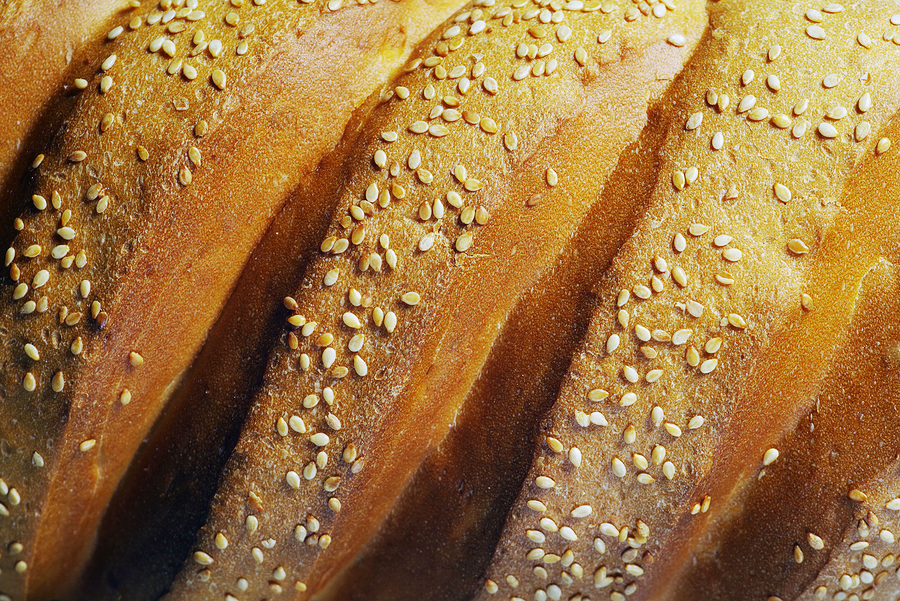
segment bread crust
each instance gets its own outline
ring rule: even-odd
[[[600,193],[624,146],[636,139],[646,121],[649,104],[664,90],[702,33],[706,20],[699,2],[665,19],[618,28],[622,14],[607,15],[598,2],[582,11],[577,3],[545,23],[525,8],[480,3],[470,6],[434,33],[364,127],[345,166],[346,178],[336,192],[336,212],[317,257],[285,303],[297,320],[275,353],[195,549],[169,595],[173,599],[203,598],[241,585],[246,595],[282,594],[303,597],[316,593],[355,556],[377,528],[419,463],[446,435],[497,334],[520,296],[549,269]],[[613,27],[600,44],[596,28]],[[675,33],[686,37],[680,44],[667,41]]]
[[[548,598],[601,594],[612,599],[739,599],[794,598],[820,562],[799,564],[783,537],[798,534],[786,521],[819,516],[821,504],[796,505],[796,481],[786,476],[782,488],[770,491],[772,472],[804,473],[791,459],[789,436],[807,440],[804,422],[832,365],[841,360],[862,279],[881,251],[864,256],[865,241],[848,246],[849,232],[866,231],[858,217],[870,223],[872,247],[897,238],[893,221],[879,222],[871,193],[865,195],[868,210],[853,215],[856,178],[866,182],[867,169],[893,169],[881,139],[893,135],[886,122],[897,110],[896,54],[882,45],[867,49],[859,35],[889,21],[890,8],[880,5],[831,14],[812,30],[811,18],[782,3],[720,2],[711,7],[711,31],[671,91],[675,112],[648,212],[619,252],[598,292],[600,302],[581,351],[575,354],[560,395],[542,428],[543,438],[488,572],[484,590],[475,597]],[[847,520],[849,483],[838,478],[822,485],[829,491],[827,516],[813,521],[839,530]],[[878,112],[861,98],[881,98]],[[731,106],[721,107],[723,93],[731,96]],[[780,87],[770,74],[792,85]],[[764,41],[757,32],[772,32]]]
[[[248,255],[303,173],[308,173],[337,141],[348,118],[403,55],[408,36],[431,18],[432,5],[385,3],[375,6],[324,7],[284,0],[264,3],[212,3],[203,8],[173,7],[171,2],[138,8],[105,34],[101,50],[84,69],[88,84],[63,130],[37,162],[27,198],[32,205],[17,223],[18,234],[7,257],[12,284],[7,283],[1,312],[10,332],[3,350],[3,436],[14,450],[2,458],[3,473],[23,503],[0,528],[4,540],[23,545],[16,557],[4,558],[0,584],[5,592],[40,599],[69,594],[85,564],[97,524],[125,468],[218,314]]]

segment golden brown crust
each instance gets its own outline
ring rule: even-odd
[[[764,599],[768,594],[787,599],[815,597],[825,585],[829,597],[845,589],[842,575],[856,575],[856,594],[864,593],[874,581],[858,581],[862,569],[872,570],[862,556],[876,554],[881,569],[892,567],[890,581],[875,586],[878,599],[889,598],[897,583],[893,562],[881,563],[888,552],[897,550],[893,540],[895,512],[884,505],[900,494],[896,484],[898,445],[897,385],[900,342],[896,296],[898,288],[896,263],[900,228],[891,215],[899,185],[890,175],[900,167],[900,155],[887,154],[857,169],[844,194],[833,226],[824,236],[808,274],[819,299],[801,331],[787,329],[774,349],[784,348],[779,364],[786,367],[772,378],[756,377],[760,387],[747,399],[764,399],[771,390],[784,391],[794,402],[794,412],[785,418],[777,462],[739,484],[709,529],[715,535],[696,549],[697,562],[680,575],[681,586],[669,598],[688,598],[699,593],[732,599],[737,589]],[[796,378],[794,374],[811,369],[808,363],[800,365],[790,357],[821,356],[822,377]],[[896,119],[881,134],[894,140],[900,132]],[[860,490],[867,498],[859,503],[848,497],[851,490]],[[809,532],[823,541],[818,547],[810,546]]]
[[[3,436],[15,451],[3,457],[3,472],[29,511],[14,508],[0,531],[5,544],[18,541],[24,550],[4,560],[0,589],[38,599],[60,594],[77,578],[110,495],[138,445],[205,336],[249,253],[293,186],[337,140],[347,119],[404,51],[406,31],[421,27],[418,14],[397,3],[330,8],[284,0],[255,3],[212,2],[204,7],[169,8],[170,2],[136,9],[124,23],[106,33],[103,49],[84,70],[89,83],[64,131],[36,165],[33,208],[26,211],[7,261],[14,284],[6,286],[3,323],[11,324],[4,352]]]
[[[780,578],[789,579],[790,552],[761,558],[730,546],[731,560],[712,576],[692,570],[691,556],[714,531],[714,519],[727,507],[743,519],[739,502],[731,502],[742,486],[753,483],[763,463],[781,464],[779,440],[801,417],[844,335],[858,280],[869,266],[829,250],[845,248],[852,222],[844,214],[854,171],[862,161],[888,161],[880,133],[897,106],[895,53],[882,45],[867,49],[855,36],[888,21],[891,9],[880,5],[830,12],[821,26],[781,3],[720,2],[712,9],[711,32],[672,91],[676,110],[656,190],[633,238],[622,247],[599,292],[600,303],[582,351],[576,354],[516,507],[512,510],[481,598],[550,598],[600,594],[614,599],[755,598]],[[752,518],[755,547],[766,546],[768,521]],[[777,497],[779,507],[796,509],[791,498]],[[854,135],[863,121],[870,125],[870,135]],[[724,93],[731,97],[730,106],[716,108]],[[872,108],[859,99],[867,92],[876,102]],[[821,53],[831,57],[826,65],[815,60]],[[795,107],[805,97],[809,107]]]
[[[324,596],[329,599],[401,599],[412,598],[469,599],[476,591],[499,538],[506,515],[518,493],[532,460],[532,441],[540,420],[556,399],[572,353],[578,349],[595,306],[594,287],[646,208],[668,119],[660,113],[670,107],[656,105],[639,140],[621,154],[607,185],[554,265],[534,287],[522,295],[502,328],[447,437],[421,464],[377,534],[356,560],[329,586]]]
[[[626,24],[622,14],[575,2],[565,10],[478,3],[438,29],[365,127],[347,164],[347,179],[339,193],[336,216],[318,258],[286,304],[295,314],[295,329],[278,349],[225,475],[195,554],[175,584],[170,598],[200,598],[234,589],[248,595],[314,593],[348,562],[369,538],[426,452],[445,436],[498,331],[519,297],[550,267],[599,194],[623,147],[637,137],[647,118],[648,104],[663,91],[703,31],[706,14],[696,4],[657,19]]]
[[[897,565],[900,375],[900,222],[894,214],[899,189],[900,13],[888,2],[811,5],[790,1],[480,0],[433,32],[403,76],[363,107],[363,101],[455,0],[305,4],[289,0],[166,0],[120,12],[103,3],[44,36],[42,21],[79,13],[81,4],[5,3],[0,12],[0,64],[17,62],[0,77],[8,83],[42,63],[0,119],[11,131],[0,150],[0,184],[8,188],[44,145],[26,184],[5,195],[28,203],[5,261],[10,273],[0,304],[0,600],[67,597],[80,576],[114,488],[173,390],[178,391],[113,503],[81,599],[156,599],[176,577],[169,600],[246,598],[551,600],[888,600],[900,594]],[[183,562],[221,472],[221,483],[190,559]],[[355,110],[357,116],[334,154],[313,171]],[[84,93],[52,92],[78,75],[89,81]],[[249,259],[250,253],[293,188],[298,192]],[[80,35],[71,65],[60,64],[60,48]],[[245,264],[244,274],[215,329],[209,330]],[[209,331],[209,339],[193,370],[185,371]]]
[[[11,225],[21,208],[14,199],[21,197],[20,182],[37,154],[44,150],[73,105],[77,90],[75,79],[81,76],[85,61],[94,56],[102,42],[100,38],[131,11],[126,0],[69,0],[58,2],[28,1],[6,2],[0,8],[0,98],[3,109],[0,116],[0,184],[3,200],[0,204],[0,225],[3,229],[3,241],[8,243],[12,230]]]
[[[379,101],[380,91],[356,111],[338,147],[315,170],[302,173],[299,184],[247,262],[241,279],[200,352],[114,497],[99,535],[98,549],[80,595],[91,600],[124,594],[129,598],[156,598],[171,583],[184,561],[207,512],[223,466],[233,448],[256,389],[260,385],[267,357],[282,330],[288,314],[281,303],[302,276],[309,258],[316,254],[333,210],[320,182],[329,181],[335,189],[341,186],[343,159],[352,151],[355,132]],[[403,2],[390,9],[405,35],[405,44],[384,55],[382,65],[370,64],[370,78],[359,85],[369,92],[386,77],[390,70],[399,70],[417,42],[460,3]],[[384,16],[375,13],[366,24],[352,15],[354,27],[376,30]]]

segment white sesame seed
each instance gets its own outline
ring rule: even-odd
[[[546,181],[549,186],[554,187],[558,184],[558,176],[556,172],[553,168],[548,168],[546,172]]]
[[[673,480],[675,473],[675,467],[673,463],[669,461],[663,463],[662,469],[664,476],[669,480]]]
[[[837,137],[838,133],[835,127],[831,123],[823,122],[819,124],[817,129],[820,135],[825,138],[832,139]]]
[[[852,500],[856,502],[860,502],[860,503],[864,502],[869,498],[866,494],[858,489],[853,489],[848,492],[848,497]]]
[[[592,507],[589,505],[581,505],[574,508],[571,512],[571,516],[575,518],[582,518],[587,517],[591,515],[593,511]]]
[[[568,458],[571,464],[576,467],[580,467],[582,463],[582,453],[578,447],[572,447],[568,453]]]
[[[694,112],[688,119],[685,125],[685,130],[690,131],[697,129],[702,123],[703,119],[703,114],[700,112]]]
[[[667,42],[672,45],[676,47],[683,47],[686,43],[686,37],[681,34],[672,34],[667,38]]]
[[[549,489],[553,488],[556,484],[554,480],[548,477],[544,476],[539,476],[535,478],[535,484],[540,488],[545,489]]]
[[[817,25],[811,25],[806,28],[806,34],[811,38],[817,40],[821,40],[825,39],[826,35],[824,29]]]

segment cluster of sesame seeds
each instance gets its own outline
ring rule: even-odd
[[[270,521],[251,507],[246,512],[247,530],[274,542],[270,553],[260,548],[257,575],[248,580],[258,581],[272,562],[300,556],[287,575],[305,582],[315,554],[329,547],[339,514],[349,508],[341,494],[364,469],[386,393],[408,369],[405,346],[413,344],[426,316],[439,309],[443,294],[433,283],[451,277],[462,256],[477,256],[481,236],[506,210],[527,211],[537,203],[504,208],[495,184],[523,150],[518,128],[529,119],[511,110],[523,92],[561,79],[578,82],[585,65],[599,52],[600,45],[615,43],[610,27],[618,21],[629,22],[615,3],[548,0],[539,2],[480,0],[447,23],[407,66],[406,71],[385,93],[360,143],[332,225],[298,291],[281,301],[288,314],[283,348],[275,355],[279,394],[265,394],[248,427],[286,451],[276,465],[244,467],[240,479],[227,488],[266,491],[262,502],[272,503],[272,496],[310,520],[290,525]],[[210,518],[209,537],[202,538],[197,550],[211,558],[209,583],[215,580],[220,556],[247,552],[248,538],[228,536],[228,550],[217,548],[211,534],[230,531],[223,512]],[[546,197],[569,184],[556,166],[546,163],[539,168]],[[580,578],[584,573],[568,553],[542,555],[543,565],[559,564]],[[561,540],[577,540],[576,525],[558,524]],[[592,511],[588,503],[571,509],[571,520],[585,519]],[[641,524],[621,527],[636,531],[625,540],[646,540]],[[244,438],[237,449],[251,459],[253,439]],[[567,460],[579,464],[579,450],[568,449]],[[663,9],[648,16],[658,20],[675,6]],[[293,401],[282,392],[288,387],[298,392]],[[548,599],[558,599],[557,589],[547,589]],[[244,503],[233,491],[228,502]],[[693,428],[701,428],[701,418],[692,420]],[[598,38],[597,26],[610,31]],[[592,41],[589,50],[575,44]],[[535,116],[546,109],[538,104]]]
[[[55,408],[44,416],[48,421],[69,403],[83,373],[101,364],[123,373],[121,389],[88,392],[93,404],[72,418],[106,426],[100,417],[89,417],[90,407],[106,406],[106,395],[115,400],[111,415],[140,399],[142,365],[153,360],[152,349],[136,348],[114,357],[102,356],[98,333],[115,325],[119,273],[126,273],[144,236],[139,225],[169,205],[171,187],[191,186],[204,166],[202,139],[223,119],[230,87],[258,68],[253,56],[266,50],[271,30],[291,26],[286,23],[318,18],[318,12],[302,3],[259,0],[226,0],[202,3],[198,0],[162,0],[157,3],[133,3],[114,17],[121,23],[107,32],[95,61],[85,67],[70,88],[79,103],[63,134],[31,163],[32,187],[28,209],[13,223],[18,235],[4,255],[8,274],[4,323],[11,329],[7,354],[17,391],[7,401],[8,410],[32,413],[35,404]],[[0,575],[0,591],[13,599],[25,594],[27,583],[22,576],[35,531],[42,527],[34,514],[0,524],[0,542],[16,538],[21,569],[4,553]],[[47,449],[58,447],[57,423],[38,424],[35,439],[9,441],[15,447],[31,445],[21,466],[18,452],[4,459],[4,471],[31,474],[26,481],[40,499],[45,484],[37,471],[58,456]],[[67,442],[75,456],[95,461],[104,440],[100,432],[89,431]]]
[[[895,591],[898,573],[894,530],[897,526],[894,514],[860,500],[861,504],[857,509],[841,540],[832,543],[812,532],[808,532],[805,540],[796,542],[791,552],[794,562],[801,565],[807,558],[822,553],[829,553],[828,559],[814,580],[805,586],[805,597],[819,601],[857,601],[881,598],[877,595]]]
[[[732,204],[756,216],[748,203],[759,203],[758,189],[769,189],[768,206],[787,215],[810,206],[812,189],[798,174],[779,169],[761,169],[751,177],[772,178],[738,188],[731,180],[739,159],[757,159],[743,149],[749,135],[759,150],[773,139],[827,147],[843,158],[891,151],[890,143],[869,140],[884,120],[875,112],[883,87],[868,85],[874,66],[833,73],[823,64],[821,73],[798,74],[790,58],[832,35],[829,20],[846,19],[843,7],[832,3],[818,11],[814,28],[807,12],[804,39],[767,39],[759,57],[746,50],[729,57],[730,69],[704,62],[711,71],[722,69],[721,77],[697,77],[715,83],[700,94],[701,104],[679,103],[671,137],[676,150],[668,156],[667,189],[657,189],[649,214],[668,214],[667,220],[644,226],[634,245],[629,245],[614,279],[625,286],[600,295],[612,304],[594,315],[590,338],[570,369],[570,380],[553,410],[551,424],[535,459],[531,475],[507,527],[484,593],[531,599],[531,590],[520,590],[525,582],[547,592],[546,583],[515,571],[530,565],[513,555],[520,550],[531,554],[532,532],[541,532],[537,520],[567,515],[566,504],[579,503],[579,493],[596,499],[589,514],[601,521],[604,514],[643,519],[665,534],[673,512],[682,511],[699,517],[715,509],[715,499],[705,490],[699,464],[715,445],[708,437],[719,430],[728,410],[716,401],[715,378],[735,378],[721,370],[735,363],[730,348],[743,349],[749,339],[765,339],[767,323],[750,298],[760,283],[760,263],[775,260],[803,269],[801,261],[816,252],[816,231],[788,228],[769,249],[723,223],[733,223],[727,212]],[[808,541],[798,541],[787,556],[798,565],[825,544],[812,532]],[[614,567],[606,560],[596,574],[601,583],[612,573],[622,578],[615,594],[624,599],[630,573],[622,563]],[[778,448],[771,447],[756,460],[762,469],[782,469]],[[586,582],[562,588],[562,597],[591,594]],[[797,310],[813,311],[811,294],[797,290]],[[503,586],[506,573],[517,583],[514,591]],[[668,522],[655,524],[656,504]],[[576,560],[587,568],[587,560],[571,545]],[[725,209],[707,210],[710,196]],[[847,51],[854,54],[872,47],[861,43]],[[688,222],[674,231],[666,225]],[[617,526],[608,524],[605,530],[612,535]],[[801,86],[800,78],[816,82]],[[651,539],[648,546],[659,557]],[[638,512],[649,505],[648,515]]]

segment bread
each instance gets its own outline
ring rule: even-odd
[[[100,51],[81,70],[85,89],[58,137],[32,161],[33,175],[25,193],[31,206],[15,224],[19,232],[6,255],[11,280],[1,308],[6,329],[3,418],[6,444],[2,473],[13,493],[9,518],[0,527],[5,543],[17,545],[0,577],[4,592],[39,599],[69,594],[88,558],[97,525],[126,466],[213,323],[248,255],[291,190],[335,143],[352,111],[401,63],[413,43],[444,17],[454,4],[410,2],[319,10],[296,2],[213,3],[208,11],[170,2],[139,8],[118,17],[119,24],[104,33]]]
[[[900,324],[897,317],[899,226],[892,213],[898,168],[897,9],[884,2],[814,7],[776,0],[663,3],[477,1],[434,30],[414,52],[403,73],[381,88],[393,66],[405,62],[406,39],[381,62],[345,57],[346,95],[317,99],[298,75],[296,105],[269,93],[269,110],[316,112],[325,138],[303,138],[304,126],[271,129],[279,120],[233,110],[202,142],[202,166],[186,178],[177,160],[145,175],[139,162],[117,164],[109,208],[91,250],[121,274],[84,277],[76,267],[52,275],[74,291],[88,278],[109,320],[84,333],[86,360],[65,369],[65,387],[54,395],[55,352],[48,312],[17,316],[23,300],[5,301],[4,435],[5,539],[17,541],[0,560],[0,590],[15,598],[132,599],[502,599],[512,601],[611,599],[893,599],[900,591],[896,563]],[[105,95],[84,96],[22,192],[26,200],[50,184],[78,191],[85,163],[67,164],[87,123],[99,122]],[[268,208],[223,232],[214,212],[185,209],[182,218],[208,234],[181,243],[168,208],[192,206],[155,190],[168,189],[212,203],[233,185],[251,194],[260,176],[279,193],[252,196]],[[345,36],[394,21],[378,11],[417,22],[421,36],[451,8],[384,3],[321,13]],[[26,211],[14,247],[17,258],[55,218],[50,208]],[[266,97],[259,79],[235,91],[231,60],[225,90],[208,80],[208,99]],[[148,241],[145,254],[126,263],[102,239],[136,234]],[[147,59],[141,44],[121,38],[116,65]],[[39,258],[14,259],[19,281],[31,283]],[[331,47],[332,39],[292,55],[313,64]],[[100,136],[136,131],[154,138],[131,117]],[[276,74],[285,56],[274,50],[259,72]],[[347,104],[335,126],[324,121],[337,97]],[[234,10],[295,10],[271,1]],[[97,200],[78,204],[75,219],[87,219]],[[123,360],[133,349],[147,362],[133,369]],[[222,197],[234,215],[245,198]],[[75,484],[96,473],[92,492]],[[163,85],[193,85],[160,75]],[[121,408],[122,387],[134,398]]]
[[[70,110],[77,93],[71,73],[83,68],[82,62],[99,51],[104,33],[114,26],[108,24],[116,15],[131,10],[123,0],[104,0],[92,1],[76,0],[52,6],[46,3],[24,1],[7,3],[0,7],[0,62],[5,67],[0,74],[0,97],[4,110],[0,115],[0,128],[4,133],[0,146],[0,187],[5,197],[15,194],[21,179],[33,159],[47,144],[64,117]],[[6,202],[1,205],[0,223],[9,228],[21,208],[14,203]],[[35,127],[39,119],[42,126]]]

